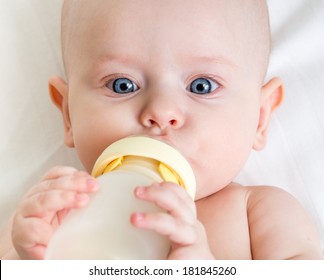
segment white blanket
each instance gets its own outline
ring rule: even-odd
[[[63,75],[59,38],[59,17],[62,0],[0,0],[0,127],[1,131],[0,142],[0,228],[4,224],[22,196],[40,177],[49,168],[58,164],[71,165],[82,168],[73,151],[63,145],[63,129],[60,115],[50,102],[47,91],[48,77],[55,74]],[[275,114],[269,132],[268,146],[261,152],[253,152],[243,171],[238,177],[238,181],[243,184],[265,184],[278,186],[285,189],[297,197],[313,217],[324,239],[324,62],[324,0],[269,0],[273,40],[273,48],[268,77],[279,76],[283,78],[286,92],[284,104]]]

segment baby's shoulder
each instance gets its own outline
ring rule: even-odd
[[[295,258],[299,259],[313,259],[322,258],[320,250],[320,243],[318,234],[314,223],[300,202],[292,195],[281,188],[268,186],[252,186],[247,188],[247,212],[251,242],[251,246],[254,258],[279,259],[291,259]],[[275,252],[270,248],[279,248]],[[289,245],[287,242],[289,239]]]
[[[271,208],[280,203],[286,202],[295,203],[296,199],[290,194],[282,188],[271,186],[266,185],[248,186],[243,186],[236,183],[232,183],[219,191],[210,196],[209,199],[213,200],[232,201],[238,203],[238,199],[242,202],[238,205],[246,205],[247,208],[258,206],[262,206],[257,204],[261,203],[266,206],[265,202],[268,202],[271,206]]]
[[[249,225],[257,223],[265,218],[273,219],[278,216],[287,218],[291,215],[295,215],[297,213],[302,214],[304,210],[299,202],[290,194],[286,191],[278,187],[262,185],[254,186],[243,186],[236,183],[232,183],[221,190],[215,193],[197,204],[200,211],[210,213],[212,208],[214,213],[227,213],[225,214],[234,218],[245,214]]]
[[[295,203],[296,199],[289,193],[283,189],[278,187],[270,186],[266,185],[248,186],[243,186],[237,183],[232,183],[227,186],[211,195],[206,200],[216,200],[229,201],[227,202],[241,200],[247,207],[258,206],[255,204],[267,202],[271,203],[271,207],[275,206],[275,205],[280,203],[287,202]]]
[[[199,216],[207,231],[219,241],[223,240],[219,233],[221,232],[228,237],[230,236],[231,243],[225,244],[231,247],[233,242],[235,248],[246,248],[243,255],[247,256],[250,251],[253,258],[258,259],[320,258],[319,246],[319,238],[313,223],[299,202],[290,194],[281,188],[269,186],[243,186],[236,184],[232,184],[207,198],[198,209]],[[239,239],[235,234],[240,231]]]
[[[246,198],[247,205],[247,209],[253,210],[254,209],[263,209],[270,208],[272,209],[276,207],[283,208],[290,207],[295,207],[300,204],[292,195],[283,189],[278,187],[263,185],[256,186],[247,186],[242,188],[245,189],[247,200]]]

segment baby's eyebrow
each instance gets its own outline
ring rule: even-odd
[[[186,54],[182,54],[175,58],[177,63],[178,63],[184,67],[189,68],[193,65],[211,65],[227,68],[227,69],[240,68],[239,65],[232,60],[224,56],[208,55]],[[92,71],[96,72],[110,64],[117,64],[127,66],[134,68],[140,68],[145,65],[145,60],[139,56],[123,53],[105,53],[98,56],[93,62],[91,67]]]
[[[95,64],[98,65],[104,64],[108,62],[117,62],[123,64],[132,65],[136,65],[140,63],[141,62],[139,58],[135,56],[128,55],[121,53],[122,54],[117,54],[111,53],[113,54],[105,54],[101,55],[96,59]]]
[[[224,56],[213,56],[201,55],[197,55],[195,56],[185,56],[181,59],[184,61],[184,64],[193,62],[201,64],[221,64],[234,67],[238,67],[238,65],[232,60]]]
[[[107,66],[112,65],[121,65],[133,68],[136,68],[141,67],[140,63],[143,63],[137,58],[139,57],[123,54],[124,53],[119,54],[115,53],[106,53],[104,54],[98,55],[98,56],[91,60],[89,67],[89,71],[92,75],[96,76],[107,68]]]
[[[219,56],[215,57],[216,56],[186,56],[181,58],[181,61],[187,62],[210,63],[222,64],[226,64],[234,66],[237,66],[233,61],[227,58]],[[107,55],[98,56],[97,63],[104,63],[108,61],[115,61],[126,64],[137,64],[141,62],[142,61],[138,58],[139,57],[122,54],[111,54]]]

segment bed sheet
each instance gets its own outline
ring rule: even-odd
[[[63,128],[59,114],[50,101],[47,91],[48,77],[55,74],[63,75],[59,39],[59,17],[62,0],[10,0],[0,0],[0,100],[0,168],[1,172],[0,183],[0,228],[4,225],[22,195],[51,167],[58,164],[71,165],[82,168],[73,150],[65,147],[63,141]],[[322,31],[324,27],[324,0],[268,0],[269,4],[273,45],[268,77],[278,76],[283,79],[285,86],[285,99],[283,104],[275,113],[270,127],[267,148],[260,152],[252,152],[247,164],[236,180],[243,184],[265,184],[278,186],[292,193],[301,202],[314,218],[324,240],[324,82],[324,38]]]

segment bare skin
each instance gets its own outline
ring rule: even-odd
[[[292,196],[277,188],[265,186],[251,186],[243,187],[233,181],[248,157],[251,149],[260,150],[265,146],[268,127],[272,112],[281,104],[283,92],[281,79],[276,78],[263,82],[269,54],[269,34],[265,2],[257,0],[241,1],[208,0],[204,1],[191,0],[184,6],[182,1],[160,0],[153,1],[99,0],[71,0],[66,2],[63,17],[63,50],[67,81],[54,76],[50,80],[50,92],[53,102],[62,113],[65,129],[65,144],[75,148],[87,172],[81,172],[70,167],[58,167],[49,171],[40,182],[35,185],[22,200],[1,238],[1,258],[43,259],[49,241],[61,221],[71,208],[85,207],[91,197],[91,193],[98,190],[98,183],[88,175],[96,159],[107,146],[116,140],[131,135],[146,135],[169,143],[178,148],[191,164],[197,179],[197,192],[195,201],[181,188],[171,183],[158,183],[145,187],[138,187],[134,194],[139,199],[150,201],[165,209],[166,213],[133,213],[129,220],[135,227],[146,228],[165,235],[170,239],[172,246],[168,259],[321,259],[320,242],[313,223],[299,204]],[[119,81],[123,86],[118,89]]]

